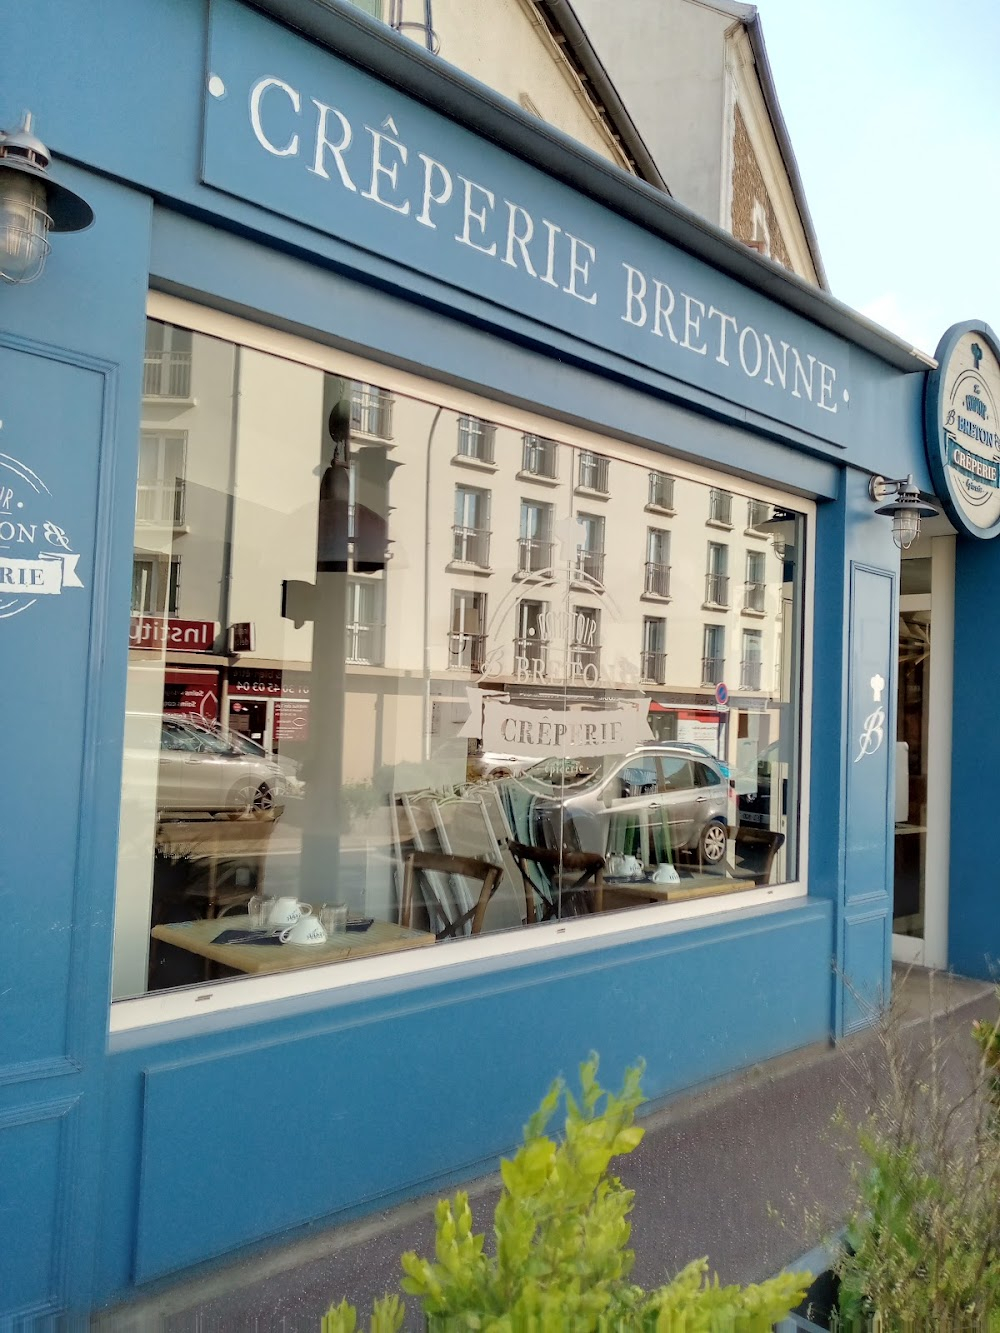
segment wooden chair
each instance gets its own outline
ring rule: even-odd
[[[503,867],[480,859],[443,852],[412,850],[405,853],[403,881],[399,919],[402,926],[410,928],[413,913],[417,875],[424,870],[481,881],[481,889],[476,902],[471,908],[454,916],[450,915],[449,905],[435,894],[431,906],[436,917],[444,923],[435,930],[436,939],[452,938],[468,933],[474,936],[481,933],[487,908],[503,877]]]
[[[511,840],[508,845],[520,872],[524,886],[527,923],[537,922],[536,897],[542,901],[542,922],[557,917],[603,911],[605,858],[601,854],[566,850],[560,851],[522,844]],[[558,885],[557,878],[562,872],[581,872],[576,880],[568,886]],[[527,867],[534,864],[543,874],[533,879]],[[543,879],[548,889],[539,886],[538,878]]]
[[[762,885],[770,883],[774,860],[785,841],[785,834],[768,829],[743,825],[728,827],[727,832],[734,842],[733,865],[727,865],[726,870],[733,878],[751,880]]]

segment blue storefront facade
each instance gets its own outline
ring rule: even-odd
[[[237,1256],[488,1169],[515,1142],[528,1107],[563,1072],[596,1049],[608,1080],[641,1056],[654,1100],[862,1027],[889,989],[893,896],[893,749],[900,552],[873,509],[870,475],[911,476],[934,492],[924,449],[924,395],[931,363],[818,292],[342,3],[108,0],[94,10],[41,0],[32,9],[4,4],[0,124],[10,127],[25,106],[55,155],[54,173],[93,206],[95,223],[79,235],[58,237],[38,283],[0,289],[0,498],[8,569],[17,557],[60,569],[49,595],[4,600],[3,1018],[0,1028],[1,1324],[106,1308],[198,1267]],[[473,677],[487,675],[485,580],[494,565],[476,551],[486,503],[501,534],[499,482],[487,501],[483,476],[505,464],[475,442],[470,421],[517,434],[520,488],[555,483],[557,447],[574,465],[571,680],[551,694],[535,653],[548,619],[540,581],[519,601],[515,664],[484,706],[480,728],[455,721],[449,755],[495,722],[512,755],[500,777],[544,741],[525,711],[544,702],[545,726],[616,708],[610,728],[637,712],[624,672],[597,665],[597,626],[608,643],[628,616],[604,597],[616,562],[615,498],[602,478],[634,477],[651,521],[642,635],[642,722],[670,720],[663,752],[709,743],[743,815],[760,799],[754,773],[769,743],[781,757],[766,816],[785,851],[774,880],[745,881],[742,892],[671,899],[653,888],[638,907],[588,915],[530,907],[491,932],[284,975],[185,974],[175,985],[157,951],[147,958],[151,913],[139,865],[166,855],[130,818],[144,772],[136,618],[217,626],[216,652],[160,654],[156,687],[197,690],[202,719],[233,724],[258,708],[266,750],[294,755],[298,727],[307,784],[377,788],[378,772],[446,753],[441,737]],[[404,581],[420,563],[428,587],[435,507],[455,566],[441,637],[453,658],[435,669],[424,609],[422,656],[394,675],[392,708],[371,681],[389,670],[388,650],[358,636],[392,617],[352,590],[352,653],[321,672],[322,634],[314,630],[308,728],[287,681],[306,653],[258,650],[229,632],[254,623],[258,640],[323,612],[287,606],[303,570],[272,567],[291,540],[236,534],[246,496],[279,493],[297,458],[292,422],[309,395],[329,418],[333,383],[381,385],[364,427],[394,394],[397,428],[393,458],[406,458],[408,421],[457,412],[460,445],[447,496],[428,444],[413,486],[390,482],[393,559],[373,572]],[[170,489],[174,532],[192,534],[199,490],[228,497],[224,610],[185,616],[177,573],[159,604],[141,602],[156,571],[176,568],[163,549],[137,554],[137,495],[161,494],[180,433],[167,409],[210,407],[213,387],[160,393],[163,366],[222,360],[242,416],[226,416],[218,437],[251,439],[275,399],[254,398],[255,385],[304,364],[326,377],[287,390],[286,415],[250,462],[228,454],[227,480]],[[670,693],[667,602],[684,594],[680,503],[672,495],[712,496],[694,577],[698,670]],[[397,822],[378,848],[357,830],[323,828],[323,809],[302,805],[302,856],[366,866],[370,917],[380,864],[407,860]],[[960,901],[971,842],[959,835],[974,811],[953,805],[953,960],[966,972],[984,974],[987,902]],[[980,599],[992,572],[991,543],[959,543],[955,644],[971,660],[990,634]],[[322,700],[352,690],[372,701],[378,762],[350,772],[314,738],[345,737]],[[521,589],[538,573],[530,552],[560,533],[542,500],[514,500],[510,531]],[[718,554],[742,524],[725,502],[765,506],[750,513],[742,621],[723,619],[726,559],[742,585],[743,552]],[[416,941],[419,922],[401,907],[402,877],[385,869],[387,932]],[[629,840],[614,849],[620,868],[639,859],[668,864],[661,841]],[[742,634],[742,680],[722,678],[722,631]],[[292,789],[274,826],[296,867]],[[673,563],[649,555],[677,512]],[[765,528],[783,518],[792,547],[764,546]],[[773,662],[755,627],[776,606]],[[251,1145],[323,1145],[322,1152],[252,1153]],[[974,738],[955,726],[956,775]],[[263,593],[239,613],[239,580]],[[408,538],[408,511],[432,517]],[[245,572],[232,552],[265,553]]]

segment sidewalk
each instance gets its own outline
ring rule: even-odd
[[[839,1220],[846,1196],[847,1167],[828,1131],[837,1105],[861,1105],[848,1080],[853,1062],[875,1048],[870,1034],[859,1034],[833,1048],[815,1047],[768,1063],[698,1094],[678,1098],[643,1119],[647,1134],[638,1151],[620,1162],[620,1176],[636,1193],[631,1243],[636,1253],[634,1280],[647,1287],[659,1285],[690,1259],[706,1256],[724,1281],[754,1281],[775,1273],[823,1239],[820,1226],[808,1227],[803,1212]],[[434,1195],[163,1290],[143,1301],[94,1318],[92,1333],[318,1333],[320,1319],[330,1304],[346,1296],[359,1307],[359,1326],[365,1329],[372,1299],[388,1290],[398,1292],[399,1256],[407,1248],[432,1253]],[[990,984],[947,977],[914,968],[893,978],[900,1019],[918,1036],[927,1029],[931,1010],[963,1032],[975,1017],[996,1017],[994,989]],[[468,1186],[477,1227],[488,1232],[500,1177],[489,1176]],[[405,1329],[422,1329],[420,1317],[412,1315]]]

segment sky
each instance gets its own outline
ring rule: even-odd
[[[955,322],[981,318],[1000,331],[1000,0],[966,0],[961,6],[938,0],[757,0],[769,59],[833,295],[922,350],[933,354],[941,335]]]

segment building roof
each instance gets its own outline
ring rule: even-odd
[[[636,126],[568,0],[531,0],[586,90],[604,110],[608,128],[638,176],[669,194],[669,188]]]
[[[736,16],[746,29],[753,54],[759,82],[788,179],[801,221],[806,241],[819,284],[825,290],[829,291],[829,283],[820,252],[818,240],[810,213],[800,172],[780,105],[766,48],[759,12],[755,6],[713,0],[712,7],[725,12],[744,11]]]

